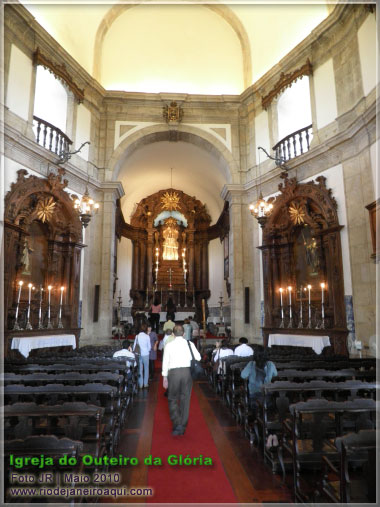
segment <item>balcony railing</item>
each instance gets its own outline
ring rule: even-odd
[[[68,152],[69,148],[72,143],[68,136],[55,126],[44,120],[33,115],[33,129],[36,135],[36,140],[38,144],[51,151],[59,156],[63,152]]]
[[[275,152],[276,159],[282,159],[283,161],[287,161],[300,155],[306,152],[310,149],[310,143],[312,139],[312,124],[291,134],[284,138],[280,141],[272,148]]]

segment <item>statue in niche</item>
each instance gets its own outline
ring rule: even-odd
[[[23,265],[23,269],[22,274],[25,275],[29,275],[31,274],[30,269],[30,252],[31,254],[34,250],[30,248],[27,240],[25,240],[22,254],[21,263]]]
[[[320,259],[319,259],[317,242],[316,238],[313,236],[309,226],[305,224],[299,231],[295,244],[294,258],[297,283],[297,285],[305,285],[319,276],[320,266]]]
[[[165,225],[163,231],[163,236],[164,240],[163,245],[163,260],[178,260],[178,235],[179,235],[177,222],[174,218],[170,217],[165,221]]]

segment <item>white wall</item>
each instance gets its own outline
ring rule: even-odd
[[[362,75],[363,89],[365,95],[367,95],[375,86],[377,82],[376,73],[376,65],[378,62],[376,56],[377,49],[376,26],[375,14],[370,14],[358,30],[358,39],[359,51]]]
[[[378,198],[380,194],[380,184],[378,159],[380,146],[380,141],[378,140],[377,142],[373,143],[370,147],[370,155],[372,174],[373,180],[373,184],[375,188],[375,197]]]
[[[122,305],[123,307],[132,306],[132,302],[130,302],[130,294],[132,275],[132,241],[124,237],[122,237],[120,241],[117,242],[117,287],[116,296],[119,296],[119,292],[121,289]]]
[[[24,166],[19,163],[12,160],[4,156],[4,195],[9,191],[12,183],[16,182],[17,178],[17,171],[21,169],[25,169],[28,171],[28,175],[34,175],[40,177],[44,177],[44,176]]]
[[[84,105],[80,104],[77,109],[76,135],[75,136],[75,145],[74,150],[78,150],[83,142],[90,141],[91,125],[91,113]],[[85,160],[88,161],[89,150],[89,146],[88,144],[83,147],[81,151],[78,155]]]
[[[214,307],[219,306],[219,298],[222,292],[225,304],[226,302],[226,296],[224,292],[225,283],[224,280],[224,259],[223,244],[221,243],[219,238],[209,241],[209,248],[208,252],[209,258],[209,287],[211,295],[208,301],[208,307]]]
[[[257,150],[259,146],[263,147],[269,154],[271,150],[269,132],[268,115],[267,111],[264,110],[255,117],[255,134],[256,160],[256,164],[258,164],[258,154]]]
[[[315,69],[313,74],[315,94],[317,121],[317,129],[320,129],[335,120],[337,116],[336,92],[333,65],[333,60],[329,59],[323,64]]]
[[[13,112],[25,120],[28,120],[29,113],[31,80],[32,80],[32,60],[28,57],[20,50],[16,46],[12,44],[11,49],[10,64],[6,99],[4,104]]]
[[[37,66],[35,99],[34,108],[34,115],[50,123],[61,130],[62,132],[66,132],[67,100],[67,92],[65,88],[55,76],[40,65]]]

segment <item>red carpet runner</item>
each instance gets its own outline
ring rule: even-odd
[[[169,415],[167,398],[163,394],[162,382],[160,378],[160,386],[158,390],[158,397],[154,420],[151,453],[153,457],[161,457],[163,466],[150,466],[148,472],[148,481],[149,487],[154,487],[155,493],[149,503],[237,503],[237,500],[223,468],[218,452],[200,408],[196,394],[192,392],[189,422],[186,432],[184,436],[175,436],[171,435],[172,427]],[[172,465],[167,464],[167,457],[171,455],[181,455],[185,458],[188,454],[191,457],[211,457],[213,466],[192,465],[188,466]]]

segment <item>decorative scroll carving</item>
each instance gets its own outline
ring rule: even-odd
[[[179,123],[182,121],[183,115],[183,109],[174,101],[173,100],[170,104],[163,107],[163,116],[166,122],[170,124],[171,123]]]
[[[79,104],[83,102],[84,98],[84,90],[81,90],[73,80],[67,70],[65,64],[61,64],[61,65],[54,63],[41,53],[39,48],[37,48],[33,55],[33,61],[34,65],[41,65],[45,68],[51,72],[69,88],[73,93],[77,100]]]
[[[307,61],[303,66],[296,70],[290,73],[286,74],[282,72],[279,79],[272,90],[266,96],[262,97],[262,107],[266,110],[269,106],[275,97],[279,95],[283,90],[289,87],[296,81],[300,78],[306,75],[312,75],[312,64],[308,58]]]

